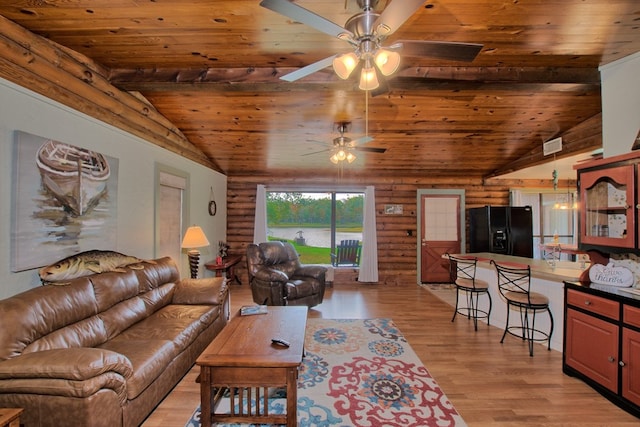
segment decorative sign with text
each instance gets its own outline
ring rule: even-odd
[[[612,262],[607,265],[595,264],[589,269],[589,279],[594,283],[622,287],[631,287],[634,283],[634,278],[631,270],[621,266],[616,267]]]

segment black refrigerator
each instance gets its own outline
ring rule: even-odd
[[[503,206],[486,206],[479,208],[469,208],[470,224],[470,234],[469,238],[470,252],[487,252],[533,258],[533,239],[532,210],[530,206],[521,207]]]

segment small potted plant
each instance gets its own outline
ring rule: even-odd
[[[220,241],[219,240],[218,247],[218,255],[216,258],[216,264],[221,265],[223,262],[223,258],[227,256],[228,252],[229,246],[226,242]]]

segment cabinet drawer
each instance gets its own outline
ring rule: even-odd
[[[640,328],[640,308],[633,307],[625,305],[623,308],[623,320],[626,324]]]
[[[567,304],[584,309],[596,314],[602,315],[614,320],[619,320],[619,302],[608,300],[604,298],[571,289],[567,289]]]

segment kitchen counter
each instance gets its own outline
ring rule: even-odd
[[[517,265],[531,266],[531,277],[557,281],[560,283],[564,281],[579,281],[580,277],[585,270],[589,267],[589,262],[585,263],[561,260],[555,262],[555,267],[551,266],[548,261],[544,260],[482,252],[483,253],[469,253],[456,255],[452,254],[453,256],[470,257],[478,257],[478,265],[487,264],[490,268],[494,268],[489,262],[493,260],[498,263],[503,263]]]
[[[563,346],[564,300],[564,281],[578,282],[582,274],[588,268],[589,263],[566,261],[556,261],[554,268],[545,260],[481,252],[482,253],[451,254],[454,256],[478,258],[476,277],[489,283],[489,290],[493,303],[490,320],[490,324],[504,330],[506,320],[507,306],[498,290],[496,269],[489,261],[494,260],[495,262],[512,266],[531,267],[531,291],[540,293],[548,297],[550,301],[549,305],[554,320],[554,329],[551,341],[551,348],[562,352]],[[549,330],[549,317],[545,312],[536,316],[536,329]],[[522,345],[524,354],[528,356],[526,343],[513,337],[506,337],[503,345]],[[488,306],[488,298],[480,298],[480,308],[486,310]],[[511,322],[519,320],[519,315],[511,315]],[[465,321],[464,317],[458,317],[457,322]]]

